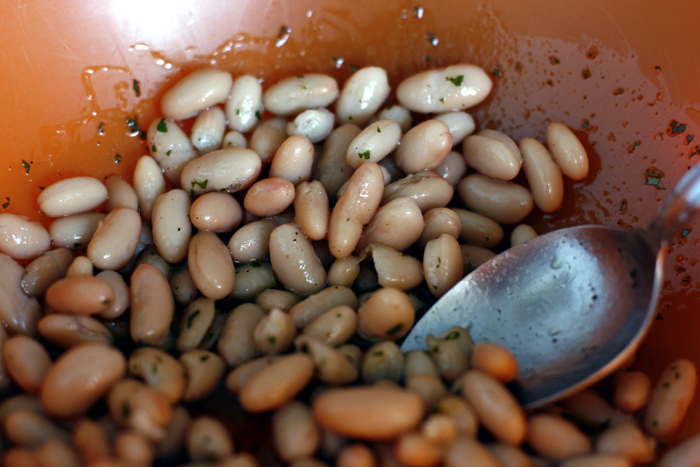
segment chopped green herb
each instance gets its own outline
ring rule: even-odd
[[[193,189],[190,190],[190,195],[191,199],[194,199],[195,197],[195,193]]]
[[[692,134],[688,134],[686,138],[686,143],[688,144],[694,139],[694,135]]]
[[[447,341],[457,340],[461,338],[461,334],[458,330],[454,330],[442,338],[442,340]]]
[[[202,182],[195,180],[194,179],[191,183],[191,185],[193,189],[195,185],[197,185],[202,189],[206,189],[206,188],[208,184],[208,179],[207,179]]]
[[[427,33],[427,36],[426,34],[429,43],[434,46],[437,46],[439,42],[439,39],[432,33]]]
[[[560,61],[557,57],[553,56],[550,56],[549,58],[550,64],[555,65],[560,63]]]
[[[471,272],[475,270],[477,268],[469,261],[468,260],[467,265],[468,272]]]
[[[159,368],[157,363],[155,361],[151,366],[151,371],[153,374],[157,374],[158,372],[158,368]]]
[[[30,170],[30,164],[24,160],[22,160],[22,163],[26,174],[28,175]]]
[[[134,116],[133,118],[127,118],[127,126],[128,126],[131,133],[137,133],[141,131],[141,127],[139,123],[138,122],[138,116]]]
[[[120,154],[117,153],[115,156],[115,163],[121,163],[122,158],[121,158]]]
[[[240,115],[240,109],[236,109],[236,115]]]
[[[299,79],[303,79],[304,77],[304,75],[297,75],[298,80]]]
[[[353,119],[352,115],[349,115],[348,118],[349,121],[352,121]]]
[[[210,355],[209,354],[205,354],[201,356],[200,359],[201,362],[206,362],[210,357]]]
[[[460,75],[454,78],[450,77],[446,77],[446,80],[451,82],[456,86],[461,86],[463,82],[464,76],[465,75]]]
[[[682,279],[682,282],[687,283],[689,283],[691,278],[689,277],[691,276],[687,276]]]
[[[162,118],[159,122],[157,126],[157,131],[160,132],[167,133],[168,131],[166,122],[166,118]]]
[[[501,76],[501,72],[500,69],[497,68],[493,70],[492,73],[493,76]]]
[[[672,120],[670,124],[671,135],[675,134],[684,132],[687,126],[686,124],[682,124],[676,121],[677,120]]]
[[[619,210],[620,212],[625,208],[626,204],[626,200],[622,200],[622,202]]]
[[[439,100],[442,104],[443,103],[445,102],[445,98],[444,97],[440,97]]]
[[[276,337],[274,336],[268,336],[268,342],[273,345],[276,344]]]
[[[2,206],[3,210],[8,208],[10,204],[10,197],[6,197],[6,201],[7,200]]]
[[[614,95],[620,95],[624,93],[624,89],[622,88],[616,88],[613,92]]]
[[[372,356],[376,357],[380,357],[384,356],[384,351],[380,349],[379,350],[375,350],[372,352]]]
[[[194,321],[200,314],[200,310],[195,310],[193,313],[188,316],[186,325],[188,329],[191,328]]]
[[[155,144],[156,143],[153,143],[151,149],[153,153],[157,152],[157,148]]]
[[[138,80],[134,79],[133,82],[133,88],[135,92],[136,96],[136,97],[140,97],[141,93],[140,87],[140,83]]]
[[[429,60],[430,62],[430,57],[429,55],[425,55],[424,57],[424,61],[428,62]]]
[[[381,133],[381,129],[377,126],[377,132],[380,133]]]
[[[359,71],[359,67],[355,65],[352,65],[351,63],[350,68],[353,73],[354,73],[358,71]]]
[[[386,334],[386,335],[391,336],[399,332],[403,329],[403,323],[398,323],[387,331]]]
[[[687,237],[691,232],[691,230],[687,228],[684,228],[681,235],[683,239],[684,238]]]
[[[260,111],[256,111],[255,113],[256,119],[260,121],[261,120],[261,116]]]
[[[103,305],[109,305],[111,304],[111,300],[108,298],[106,298],[102,300]]]
[[[170,156],[172,152],[172,150],[168,150],[167,152],[166,150],[166,156]]]
[[[103,135],[105,134],[104,129],[104,122],[100,122],[98,126],[98,134]]]
[[[261,263],[260,262],[256,260],[252,260],[250,263],[250,264],[253,268],[257,268],[261,267]]]
[[[662,175],[653,171],[649,170],[647,174],[645,185],[651,185],[657,187],[657,189],[661,189],[664,190],[667,188],[662,187],[659,185],[662,178]]]
[[[82,243],[74,243],[74,248],[80,248],[82,245]]]
[[[358,155],[360,159],[364,159],[369,160],[370,158],[370,150],[367,150],[367,151],[360,153],[358,153]]]

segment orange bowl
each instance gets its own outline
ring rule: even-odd
[[[2,53],[0,132],[0,202],[3,210],[40,219],[36,199],[42,188],[63,177],[86,175],[101,177],[116,173],[129,177],[138,157],[147,152],[138,131],[130,131],[128,118],[144,126],[159,114],[159,100],[165,90],[190,70],[210,64],[237,74],[250,73],[270,82],[287,75],[316,71],[328,73],[343,81],[355,66],[378,65],[387,69],[394,87],[401,77],[425,69],[460,62],[472,62],[492,73],[495,86],[491,96],[472,112],[479,126],[502,130],[517,139],[527,136],[543,138],[547,123],[556,119],[570,126],[584,143],[591,157],[591,173],[585,182],[567,184],[564,208],[554,215],[534,214],[526,220],[541,232],[575,224],[596,223],[634,227],[646,225],[675,182],[700,155],[700,88],[696,84],[700,43],[692,39],[700,3],[663,6],[657,1],[594,0],[587,1],[435,0],[421,4],[412,1],[228,0],[150,0],[66,0],[53,5],[42,2],[2,2],[0,18]],[[700,315],[695,312],[700,297],[699,232],[691,224],[672,246],[666,268],[666,281],[654,328],[639,353],[638,365],[655,376],[671,360],[685,355],[700,364]],[[680,438],[700,431],[700,401],[695,402]],[[649,170],[662,174],[660,186],[644,184]]]

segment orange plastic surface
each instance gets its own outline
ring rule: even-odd
[[[63,177],[82,174],[103,177],[116,172],[129,176],[138,157],[147,151],[137,132],[130,134],[126,119],[136,117],[143,127],[159,114],[158,99],[177,79],[193,69],[210,63],[236,74],[251,73],[270,83],[281,77],[314,71],[329,73],[344,81],[353,66],[379,65],[388,69],[393,87],[403,75],[458,62],[473,62],[492,72],[495,85],[491,97],[473,112],[480,126],[503,130],[517,139],[530,135],[542,139],[548,122],[556,119],[572,127],[591,153],[591,175],[582,183],[567,183],[565,207],[554,216],[534,215],[528,220],[540,231],[587,222],[636,227],[647,223],[676,180],[700,155],[700,89],[697,84],[700,42],[695,39],[700,2],[664,3],[657,1],[598,0],[553,2],[546,0],[443,1],[215,0],[92,0],[32,1],[10,0],[0,5],[0,203],[5,211],[39,218],[36,202],[40,189]],[[653,331],[640,352],[639,365],[656,375],[671,359],[686,355],[700,364],[700,267],[697,263],[700,233],[696,225],[689,225],[690,232],[673,246],[666,269],[667,280]],[[700,401],[696,401],[682,436],[700,431]],[[648,169],[663,175],[659,187],[645,184]],[[140,82],[140,97],[133,88],[134,79]]]

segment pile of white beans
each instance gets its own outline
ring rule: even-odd
[[[0,414],[5,467],[142,466],[184,462],[191,466],[258,467],[258,459],[240,450],[219,414],[190,414],[191,405],[225,386],[248,414],[271,413],[272,444],[279,462],[296,467],[399,467],[625,467],[648,464],[657,458],[657,439],[666,442],[679,430],[695,393],[697,368],[688,360],[673,361],[653,388],[648,376],[627,364],[602,386],[533,413],[525,413],[505,385],[517,377],[517,361],[507,349],[491,343],[473,343],[467,330],[456,327],[426,342],[427,351],[401,352],[397,342],[413,327],[417,309],[428,306],[471,271],[495,255],[492,249],[524,242],[538,234],[523,221],[535,207],[549,214],[561,207],[565,177],[580,181],[588,175],[588,155],[572,131],[559,122],[548,125],[545,145],[530,137],[516,143],[502,132],[477,128],[467,109],[486,99],[491,89],[490,77],[477,66],[462,64],[409,76],[395,90],[397,104],[385,106],[392,92],[384,69],[373,66],[355,72],[340,90],[334,77],[318,74],[289,77],[264,90],[258,78],[207,68],[186,76],[162,97],[162,116],[149,126],[146,143],[150,154],[139,158],[131,184],[118,176],[69,178],[45,188],[37,200],[40,211],[53,220],[48,229],[17,214],[0,213],[0,348]],[[659,467],[700,467],[699,435],[664,454]],[[188,136],[178,121],[195,118]],[[514,226],[508,243],[502,225]],[[527,185],[512,181],[523,170]]]

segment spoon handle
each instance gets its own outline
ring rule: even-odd
[[[679,230],[691,220],[700,208],[700,164],[697,164],[681,178],[662,205],[648,228],[650,234],[655,245],[660,246],[672,242]]]

